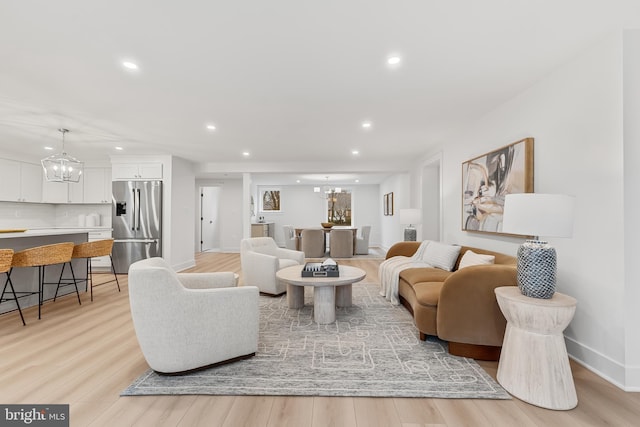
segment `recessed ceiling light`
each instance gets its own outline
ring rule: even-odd
[[[241,154],[246,157],[250,155],[251,154],[247,151],[245,151]]]
[[[387,64],[392,66],[399,65],[401,61],[401,59],[399,56],[395,55],[394,55],[387,58]]]
[[[122,64],[123,67],[129,70],[138,70],[139,68],[139,67],[136,63],[129,61],[123,61]]]
[[[216,126],[212,124],[207,124],[206,127],[208,130],[212,131],[216,130]]]
[[[120,146],[116,146],[115,148],[114,146],[115,150],[122,151],[123,149],[124,148]]]
[[[372,123],[370,121],[366,121],[361,124],[361,125],[363,129],[370,129],[372,127]]]
[[[358,183],[361,181],[358,179],[356,179],[355,182]]]
[[[359,153],[359,151],[357,150],[352,150],[352,154],[354,155],[358,155]]]
[[[296,180],[296,183],[300,183],[301,182],[298,178],[298,180]]]
[[[53,147],[45,146],[47,147],[44,147],[45,150],[53,150]]]

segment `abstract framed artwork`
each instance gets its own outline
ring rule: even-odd
[[[281,198],[280,189],[272,188],[260,188],[260,212],[282,212],[281,203]]]
[[[385,216],[393,216],[394,212],[393,192],[391,192],[383,195],[383,212]]]
[[[533,167],[534,163],[534,138],[526,138],[477,157],[462,163],[462,231],[502,233],[502,218],[504,202],[506,194],[523,193],[529,193],[534,191]]]

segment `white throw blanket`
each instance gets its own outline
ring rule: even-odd
[[[379,277],[381,285],[380,295],[383,296],[393,304],[398,305],[399,303],[398,291],[399,275],[402,270],[410,268],[423,267],[432,267],[422,259],[425,251],[430,241],[424,240],[420,245],[412,257],[401,256],[394,256],[382,262],[379,267]]]

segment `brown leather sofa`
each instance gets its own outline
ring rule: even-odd
[[[494,292],[495,287],[517,285],[516,276],[516,258],[504,254],[461,245],[460,253],[452,272],[434,268],[411,268],[402,271],[399,276],[398,290],[401,302],[412,314],[423,341],[429,334],[449,342],[449,352],[455,355],[484,360],[498,360],[506,326],[506,321],[498,305]],[[480,254],[495,255],[495,264],[471,266],[458,270],[459,263],[467,250]],[[399,242],[392,246],[386,254],[386,259],[400,255],[410,257],[415,253],[421,242]]]

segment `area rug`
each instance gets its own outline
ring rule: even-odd
[[[358,283],[353,285],[353,307],[337,309],[337,322],[327,325],[318,325],[313,320],[312,289],[305,287],[305,306],[301,309],[288,309],[285,297],[260,296],[260,327],[258,352],[254,357],[214,368],[181,376],[161,376],[149,369],[121,394],[124,396],[141,395],[180,395],[184,394],[225,395],[359,396],[510,399],[509,395],[473,360],[449,355],[446,343],[433,338],[425,342],[420,340],[411,316],[404,307],[392,305],[378,295],[379,285]]]

